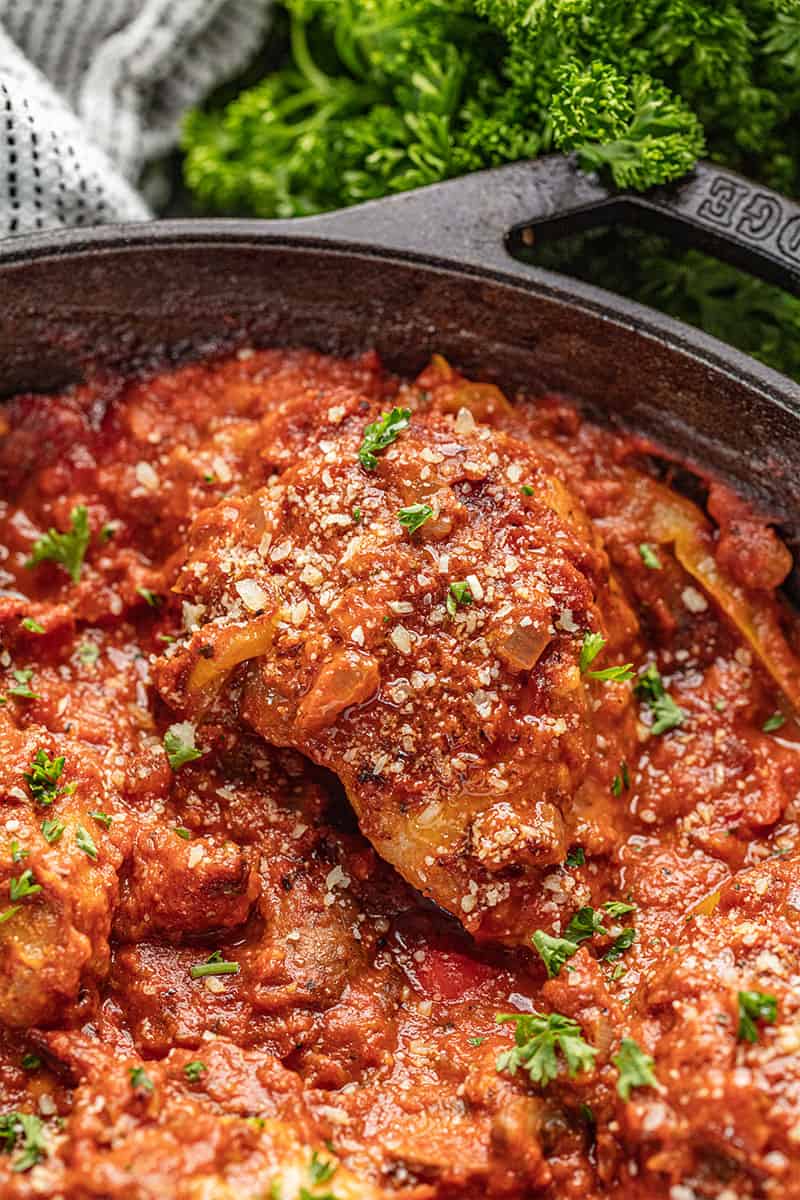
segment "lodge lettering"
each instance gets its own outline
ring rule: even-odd
[[[800,214],[788,215],[785,204],[775,195],[758,190],[737,179],[718,174],[712,180],[697,209],[699,217],[722,228],[732,229],[740,236],[754,242],[774,241],[775,249],[794,264],[800,264]]]

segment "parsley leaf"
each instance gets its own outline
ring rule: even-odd
[[[28,686],[33,675],[33,669],[27,668],[25,669],[13,669],[12,674],[16,682],[15,686],[8,688],[8,694],[19,698],[30,699],[41,699],[40,695],[31,690]]]
[[[659,735],[678,727],[682,724],[685,716],[684,712],[666,692],[660,674],[654,664],[650,664],[640,675],[634,688],[635,694],[649,707],[653,720],[650,732],[654,735]]]
[[[581,673],[585,673],[588,668],[604,647],[606,643],[605,639],[600,633],[587,632],[584,637],[580,653],[579,665]]]
[[[589,678],[605,681],[611,681],[620,682],[628,680],[633,677],[633,662],[610,667],[600,670],[591,670],[586,673]]]
[[[59,788],[58,783],[62,773],[65,761],[64,756],[59,756],[53,759],[49,758],[45,750],[39,748],[28,772],[22,773],[32,797],[38,803],[47,805],[51,804],[65,790]]]
[[[77,845],[87,856],[93,860],[97,860],[98,852],[95,844],[90,834],[82,824],[78,823],[76,827],[76,833],[75,840]]]
[[[496,1071],[505,1071],[513,1076],[519,1068],[527,1071],[532,1082],[544,1087],[558,1075],[557,1050],[564,1056],[570,1077],[574,1077],[579,1071],[591,1070],[597,1051],[584,1040],[580,1027],[574,1020],[557,1013],[545,1014],[534,1012],[529,1014],[497,1014],[495,1019],[498,1024],[515,1022],[515,1047],[499,1054],[496,1061]]]
[[[379,419],[365,427],[361,446],[358,451],[358,459],[365,470],[374,470],[377,466],[377,456],[397,439],[398,435],[407,427],[410,421],[411,410],[395,407],[388,413],[382,414]]]
[[[185,840],[189,840],[191,837],[191,832],[187,827],[179,826],[174,828],[175,834]]]
[[[26,1172],[47,1156],[47,1146],[43,1136],[44,1128],[40,1119],[32,1114],[16,1112],[0,1114],[0,1149],[7,1154],[12,1152],[21,1141],[21,1152],[12,1164],[11,1170],[16,1173]]]
[[[603,957],[603,961],[615,961],[622,957],[625,952],[633,945],[637,933],[633,927],[625,927],[616,938],[612,945]]]
[[[622,901],[606,901],[603,906],[604,910],[612,917],[618,917],[636,911],[636,905]]]
[[[142,597],[149,607],[155,608],[159,606],[161,602],[161,597],[155,592],[145,587],[136,587],[136,593]]]
[[[98,660],[100,653],[100,649],[95,643],[87,641],[79,645],[76,651],[76,656],[81,663],[86,666],[93,666]]]
[[[658,1082],[654,1072],[654,1059],[643,1051],[633,1039],[622,1038],[618,1054],[612,1056],[612,1062],[618,1069],[617,1092],[623,1100],[627,1102],[633,1089],[641,1087],[656,1087]]]
[[[151,1078],[147,1074],[143,1067],[134,1067],[129,1069],[129,1077],[132,1088],[149,1094],[154,1091],[154,1084]]]
[[[433,510],[429,505],[420,503],[399,509],[397,515],[399,523],[405,527],[409,533],[413,533],[428,521],[433,515]]]
[[[174,724],[168,728],[164,735],[163,744],[170,765],[175,772],[184,765],[201,757],[203,752],[194,746],[194,727],[188,722]]]
[[[192,1060],[184,1066],[184,1072],[188,1081],[192,1083],[198,1082],[202,1074],[208,1070],[206,1064],[199,1060]]]
[[[446,610],[451,617],[455,617],[457,610],[460,605],[467,606],[473,603],[473,597],[469,586],[465,581],[454,582],[449,585],[448,593],[446,601]]]
[[[29,617],[22,618],[21,624],[22,628],[28,632],[41,635],[45,633],[44,627],[34,619]]]
[[[92,819],[105,828],[109,829],[113,822],[113,818],[109,815],[101,811],[93,811],[88,814]]]
[[[61,822],[55,819],[47,819],[42,822],[41,831],[48,844],[54,844],[60,839],[65,829],[65,825]]]
[[[739,1022],[737,1034],[738,1039],[753,1043],[758,1042],[758,1031],[755,1021],[762,1020],[769,1024],[774,1024],[777,1018],[777,998],[772,994],[756,991],[738,991],[738,1004]]]
[[[332,1178],[338,1168],[336,1164],[319,1156],[318,1152],[313,1150],[309,1168],[309,1174],[313,1185],[318,1185],[326,1182]]]
[[[565,934],[566,938],[577,944],[592,937],[596,934],[606,935],[608,931],[602,926],[603,914],[590,906],[584,906],[573,915],[570,921]]]
[[[645,542],[639,545],[639,552],[644,565],[648,568],[654,570],[660,570],[662,565],[657,553],[653,547]]]
[[[786,718],[781,712],[777,711],[766,720],[762,726],[762,730],[768,733],[773,732],[779,729],[785,724]]]
[[[42,1066],[42,1061],[40,1057],[32,1053],[26,1053],[21,1060],[21,1065],[24,1070],[33,1071],[37,1070]]]
[[[19,878],[11,877],[9,881],[9,892],[11,901],[14,902],[39,893],[42,891],[42,886],[34,882],[33,871],[29,868],[21,873]]]
[[[571,869],[585,865],[586,859],[583,847],[577,846],[569,851],[565,860],[565,867]]]
[[[83,561],[89,542],[88,509],[83,504],[72,509],[70,531],[61,533],[52,528],[34,543],[31,555],[24,565],[31,568],[46,560],[52,561],[63,567],[70,577],[73,583],[77,583],[80,577]]]
[[[543,961],[549,978],[557,977],[566,961],[576,953],[578,948],[578,943],[565,937],[554,937],[542,930],[538,930],[533,934],[532,941]]]
[[[362,520],[362,510],[360,506],[357,505],[352,508],[352,520],[355,525],[359,525]]]

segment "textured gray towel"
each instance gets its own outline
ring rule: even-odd
[[[0,0],[0,236],[64,226],[147,219],[152,214],[147,199],[138,191],[145,166],[174,147],[183,113],[221,82],[237,72],[255,52],[267,28],[271,0]]]

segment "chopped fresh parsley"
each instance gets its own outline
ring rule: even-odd
[[[169,727],[165,733],[163,743],[170,767],[176,771],[184,765],[201,757],[203,752],[194,746],[194,727],[188,722],[183,722]]]
[[[145,587],[137,587],[136,591],[146,602],[148,606],[155,608],[161,603],[161,597],[152,590]]]
[[[11,857],[13,863],[19,863],[26,857],[29,855],[29,850],[20,846],[19,842],[15,838],[11,843]]]
[[[202,1074],[208,1070],[206,1064],[199,1060],[192,1060],[184,1066],[184,1072],[188,1081],[192,1083],[198,1082]]]
[[[446,603],[446,608],[448,613],[451,617],[455,616],[459,606],[467,606],[473,603],[473,597],[468,584],[463,581],[450,583]]]
[[[549,978],[557,977],[567,960],[573,956],[578,950],[578,942],[565,937],[554,937],[541,930],[537,930],[533,935],[532,940],[535,947],[543,961]]]
[[[402,508],[398,511],[397,516],[399,523],[405,527],[409,533],[413,533],[428,521],[433,515],[433,509],[429,505],[420,503]]]
[[[534,489],[531,485],[522,485],[521,489],[520,489],[523,494],[527,496],[532,496],[534,493]]]
[[[88,814],[93,820],[107,829],[110,828],[113,822],[113,818],[109,815],[101,811],[93,811]]]
[[[618,1070],[617,1092],[623,1100],[627,1102],[633,1089],[641,1087],[656,1087],[658,1082],[654,1072],[654,1059],[643,1051],[633,1039],[623,1037],[618,1054],[612,1056],[612,1061]]]
[[[660,674],[654,664],[650,664],[640,675],[634,688],[634,692],[650,710],[653,720],[650,732],[654,735],[659,735],[679,727],[683,722],[685,713],[666,692]]]
[[[12,674],[16,682],[15,685],[8,689],[8,694],[17,698],[30,699],[41,699],[40,695],[31,690],[29,686],[33,673],[33,669],[27,668],[25,669],[13,669]]]
[[[773,732],[779,729],[785,724],[786,718],[780,711],[775,711],[764,723],[762,727],[763,731],[768,733]]]
[[[476,1047],[480,1046],[484,1043],[486,1039],[480,1036],[469,1037],[468,1041],[469,1045]]]
[[[11,1154],[19,1145],[21,1152],[13,1162],[11,1168],[14,1173],[26,1172],[47,1156],[47,1147],[43,1134],[45,1130],[40,1119],[32,1114],[16,1112],[0,1114],[0,1151]]]
[[[627,663],[598,670],[591,670],[586,673],[589,678],[604,681],[622,682],[628,680],[633,677],[633,663]]]
[[[569,851],[565,860],[565,867],[571,869],[585,865],[586,860],[584,848],[578,845]]]
[[[331,1179],[336,1172],[337,1168],[336,1164],[321,1157],[314,1149],[309,1166],[309,1174],[313,1185],[318,1185],[326,1182]]]
[[[647,543],[642,543],[639,547],[639,552],[644,565],[648,568],[654,570],[660,570],[662,565],[657,553],[653,547]]]
[[[621,795],[622,791],[630,788],[630,777],[627,763],[624,761],[620,763],[620,772],[613,777],[611,788],[612,794],[617,797]]]
[[[587,632],[584,637],[580,653],[579,665],[581,673],[585,673],[591,664],[603,649],[606,643],[605,639],[600,633]]]
[[[154,1084],[151,1078],[147,1074],[143,1067],[134,1067],[129,1069],[129,1077],[132,1088],[149,1094],[153,1092],[154,1088]]]
[[[760,1020],[773,1025],[777,1018],[777,998],[772,994],[756,991],[738,991],[738,1007],[739,1021],[737,1035],[738,1039],[753,1043],[758,1042],[758,1031],[756,1022]]]
[[[98,852],[95,844],[90,834],[82,824],[78,823],[76,827],[76,833],[75,840],[78,847],[92,860],[96,860],[98,856]]]
[[[190,975],[193,980],[205,977],[239,973],[240,967],[239,962],[223,960],[221,951],[216,950],[203,963],[193,965],[190,969]]]
[[[0,924],[4,924],[8,921],[19,911],[20,905],[14,905],[0,912]]]
[[[21,624],[22,628],[28,632],[41,635],[45,633],[44,627],[34,619],[29,617],[22,618]]]
[[[377,456],[396,440],[400,433],[408,426],[411,416],[411,410],[395,407],[388,413],[382,414],[379,419],[365,427],[362,442],[358,452],[359,463],[367,470],[374,470],[377,466]]]
[[[48,844],[54,844],[60,839],[65,829],[65,825],[61,822],[55,819],[47,819],[42,822],[41,831]]]
[[[357,505],[353,507],[352,514],[353,523],[356,525],[360,524],[362,520],[362,510],[360,506]]]
[[[496,1014],[497,1024],[515,1022],[515,1047],[499,1054],[496,1061],[496,1071],[505,1071],[514,1076],[519,1068],[528,1072],[531,1081],[544,1087],[558,1075],[558,1050],[564,1056],[570,1077],[574,1077],[578,1072],[592,1069],[597,1051],[583,1038],[580,1026],[574,1020],[558,1013],[545,1014],[534,1012],[529,1014]]]
[[[636,911],[636,905],[622,901],[606,901],[603,906],[604,910],[612,917],[618,917]]]
[[[34,543],[31,555],[24,565],[31,568],[46,560],[50,560],[63,567],[74,583],[78,582],[89,541],[88,510],[83,504],[73,509],[70,517],[71,527],[68,532],[62,533],[52,528]]]
[[[616,938],[612,945],[603,957],[603,961],[615,961],[622,957],[625,952],[633,945],[637,933],[633,927],[625,927]]]
[[[573,915],[566,930],[565,937],[576,944],[591,938],[596,934],[606,935],[607,931],[602,924],[603,914],[590,906],[584,906]]]
[[[42,1066],[42,1061],[40,1057],[32,1053],[26,1053],[22,1058],[21,1065],[24,1070],[31,1071],[37,1070]]]
[[[100,649],[95,643],[88,641],[80,644],[77,649],[76,653],[77,657],[82,664],[86,666],[92,666],[96,664],[100,654]]]
[[[38,803],[47,805],[51,804],[64,790],[57,785],[62,773],[65,761],[64,755],[51,759],[45,750],[39,749],[36,754],[28,772],[22,773],[32,797]]]
[[[35,883],[32,870],[29,868],[21,873],[19,878],[11,877],[9,881],[9,892],[11,901],[15,902],[39,893],[43,890],[40,884]]]
[[[174,827],[174,832],[180,837],[185,840],[189,840],[191,837],[191,831],[187,828],[182,826]]]

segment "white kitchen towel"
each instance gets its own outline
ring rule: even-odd
[[[140,188],[144,169],[176,145],[183,113],[243,67],[258,49],[267,28],[272,0],[0,0],[0,237],[56,227],[148,219],[153,213]]]

